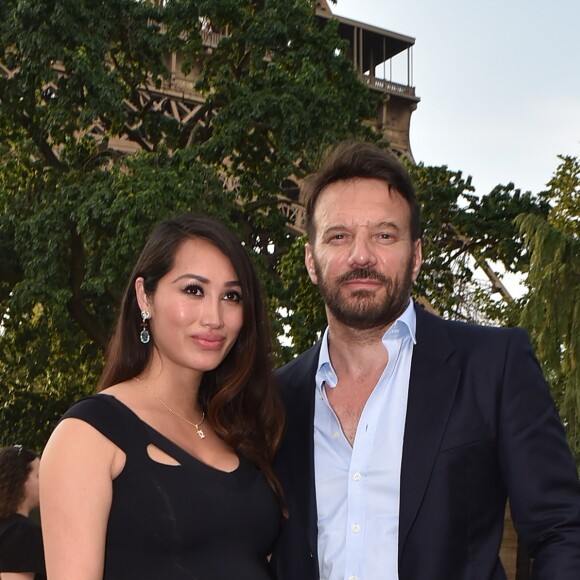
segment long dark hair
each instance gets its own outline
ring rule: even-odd
[[[257,276],[248,254],[238,238],[221,222],[196,213],[186,213],[163,221],[154,229],[144,247],[131,275],[122,300],[120,313],[113,336],[109,344],[107,360],[99,383],[98,391],[129,379],[141,373],[149,363],[155,344],[155,336],[146,345],[140,342],[141,317],[135,289],[135,280],[143,276],[145,293],[151,296],[155,293],[159,280],[172,269],[177,250],[184,241],[191,239],[202,239],[212,244],[230,260],[241,285],[243,316],[243,324],[237,339],[227,356],[217,368],[204,374],[199,391],[199,402],[216,433],[233,448],[238,450],[259,467],[281,501],[281,489],[271,467],[271,462],[279,444],[283,428],[283,408],[273,380],[271,331],[268,317]]]
[[[25,484],[32,469],[32,463],[38,456],[35,452],[18,445],[0,449],[0,519],[5,518],[17,512],[18,509],[25,497]]]

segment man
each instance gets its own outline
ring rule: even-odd
[[[576,468],[555,408],[524,330],[488,328],[443,320],[414,305],[409,295],[422,261],[419,212],[411,179],[397,160],[372,144],[348,143],[336,148],[306,185],[306,266],[312,282],[318,285],[326,306],[328,327],[320,342],[277,372],[287,411],[287,428],[276,462],[289,514],[272,559],[280,580],[498,580],[506,578],[498,556],[507,496],[519,535],[534,559],[534,580],[578,580],[580,576],[580,488]]]

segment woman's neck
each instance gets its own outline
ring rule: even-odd
[[[28,504],[27,500],[24,500],[20,505],[16,511],[16,513],[23,516],[28,517],[32,509],[32,506],[28,505]]]

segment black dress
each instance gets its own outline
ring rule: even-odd
[[[35,572],[35,580],[42,580],[46,579],[42,536],[40,526],[27,517],[20,514],[14,514],[6,518],[0,520],[0,572]]]
[[[267,567],[267,557],[278,533],[281,517],[277,499],[260,471],[243,456],[239,456],[239,467],[231,474],[213,468],[196,459],[144,422],[125,405],[112,396],[100,394],[83,399],[71,407],[63,417],[81,419],[91,425],[126,453],[126,463],[121,473],[113,482],[113,496],[107,529],[104,580],[268,580],[272,577]],[[154,445],[178,461],[180,465],[166,465],[153,461],[147,454],[148,444]]]

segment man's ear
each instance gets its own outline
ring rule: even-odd
[[[418,239],[413,242],[413,261],[412,276],[413,282],[416,280],[419,274],[422,263],[422,246],[421,239]]]
[[[310,243],[306,243],[305,248],[305,265],[307,269],[309,276],[311,280],[314,284],[318,284],[318,279],[314,265],[314,261],[312,248]]]

